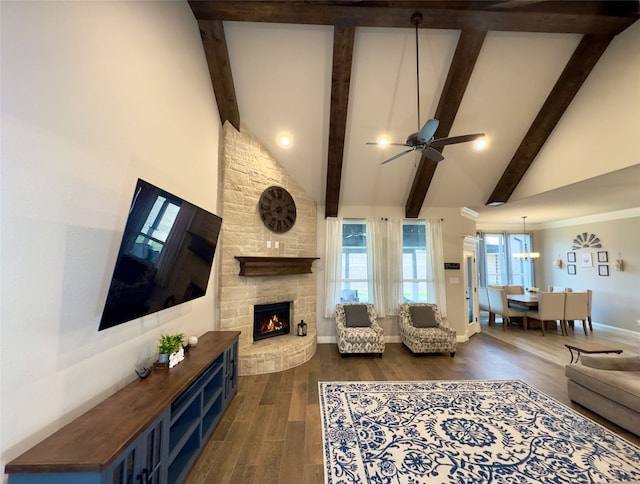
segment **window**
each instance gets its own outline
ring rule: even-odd
[[[325,284],[326,297],[324,307],[325,318],[332,317],[336,303],[358,302],[374,304],[380,317],[397,315],[399,304],[405,302],[424,302],[437,303],[441,308],[441,312],[446,315],[446,303],[442,249],[441,220],[408,220],[384,218],[369,220],[355,219],[349,220],[328,218],[326,222],[327,236],[325,241],[327,265]]]
[[[479,271],[479,281],[481,286],[500,285],[521,285],[527,287],[536,286],[532,260],[513,258],[511,254],[525,251],[525,247],[532,247],[530,234],[482,233],[478,233],[480,258]]]
[[[402,254],[403,296],[403,302],[427,302],[427,258],[426,235],[425,225],[424,221],[403,222]]]
[[[340,295],[341,302],[369,302],[368,277],[369,272],[368,267],[367,241],[366,224],[363,222],[344,222],[343,226],[342,241],[342,269]]]
[[[179,205],[162,196],[158,196],[131,249],[129,253],[141,259],[156,263],[173,225],[180,209]]]

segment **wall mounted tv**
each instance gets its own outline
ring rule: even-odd
[[[194,205],[143,180],[138,179],[121,243],[99,328],[101,330],[204,296],[206,292],[222,221],[220,217]]]

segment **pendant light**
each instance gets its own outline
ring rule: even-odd
[[[540,257],[540,252],[529,252],[527,242],[525,237],[524,239],[524,252],[518,253],[513,253],[513,257],[517,259],[528,260],[536,259]],[[523,235],[526,236],[526,220],[527,216],[522,216],[523,222]]]

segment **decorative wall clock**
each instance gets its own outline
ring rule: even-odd
[[[271,186],[263,191],[259,201],[259,212],[262,220],[266,227],[272,231],[278,233],[284,233],[291,229],[295,223],[297,213],[294,200],[290,193],[284,188],[277,186]]]
[[[572,243],[572,250],[575,250],[585,248],[600,248],[602,247],[600,239],[594,234],[589,234],[585,231],[584,233],[576,235]]]

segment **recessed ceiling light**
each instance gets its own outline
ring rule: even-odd
[[[288,134],[280,134],[278,138],[278,142],[281,147],[286,148],[290,147],[292,144],[292,139],[290,135]]]
[[[384,137],[383,137],[378,140],[378,144],[382,146],[386,146],[389,145],[390,142],[388,138]]]

